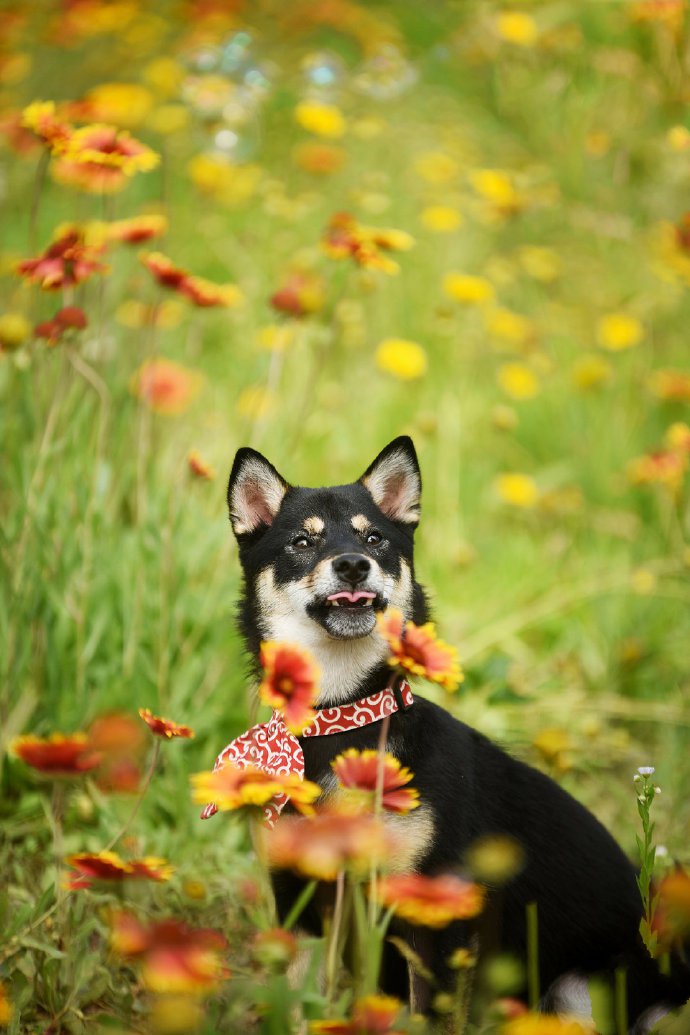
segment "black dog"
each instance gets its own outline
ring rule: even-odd
[[[540,984],[545,990],[565,974],[611,973],[619,965],[627,968],[628,1009],[631,1023],[654,1003],[681,1004],[690,994],[690,974],[683,969],[663,978],[637,934],[642,907],[633,867],[611,836],[588,811],[545,775],[510,757],[485,737],[419,696],[411,707],[397,711],[390,719],[387,749],[412,770],[422,805],[405,818],[404,868],[429,875],[460,870],[469,847],[486,835],[506,835],[519,842],[524,853],[524,869],[490,901],[486,916],[501,912],[488,935],[479,930],[480,951],[485,936],[503,951],[526,956],[526,903],[538,903]],[[261,640],[296,642],[312,651],[322,671],[320,708],[354,702],[384,689],[390,677],[386,646],[375,630],[377,613],[393,605],[418,625],[429,618],[425,596],[414,575],[413,536],[419,517],[421,478],[412,440],[402,436],[389,444],[356,483],[318,489],[290,486],[261,454],[247,447],[237,452],[228,487],[228,504],[245,577],[239,620],[250,654],[257,659]],[[307,779],[329,786],[331,760],[348,747],[377,748],[380,722],[351,732],[301,739]],[[468,944],[468,926],[457,922],[439,933],[408,929],[404,935],[436,977],[437,988],[451,987],[447,959],[455,948]],[[404,998],[409,994],[407,966],[392,948],[384,964],[384,990]],[[297,878],[275,875],[279,910],[286,915],[300,886]],[[321,929],[318,915],[302,917],[317,933]]]

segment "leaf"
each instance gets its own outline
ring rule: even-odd
[[[31,948],[44,953],[52,958],[57,960],[66,958],[66,953],[58,949],[53,945],[30,936],[28,936],[21,939],[22,943],[25,947]]]

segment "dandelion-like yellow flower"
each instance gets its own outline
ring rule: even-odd
[[[402,380],[414,380],[420,378],[426,373],[428,365],[427,355],[422,346],[414,342],[398,338],[389,338],[380,343],[375,354],[376,363],[379,369]]]
[[[539,491],[533,478],[523,473],[512,472],[499,475],[494,482],[494,489],[503,502],[522,509],[532,509],[537,505],[539,498]]]
[[[644,332],[643,327],[639,320],[625,313],[619,312],[612,312],[601,317],[597,325],[597,340],[601,347],[611,351],[622,351],[635,346],[642,340]]]
[[[335,139],[343,137],[346,131],[346,121],[340,109],[336,105],[314,100],[306,100],[299,103],[295,109],[294,114],[295,119],[302,128],[318,136]]]

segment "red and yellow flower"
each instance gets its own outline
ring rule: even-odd
[[[382,757],[376,750],[367,750],[361,751],[351,748],[339,755],[331,764],[340,785],[349,791],[355,792],[368,804],[373,804],[381,780],[381,804],[384,809],[395,813],[404,814],[419,806],[419,793],[416,789],[404,786],[414,778],[412,772],[406,768],[390,753],[385,753]]]
[[[131,136],[129,132],[104,124],[93,124],[73,131],[65,148],[58,158],[53,168],[53,176],[60,182],[93,193],[111,193],[121,190],[132,176],[139,172],[150,171],[158,165],[160,158],[155,152]]]
[[[433,622],[418,627],[414,623],[405,620],[401,612],[393,607],[377,617],[377,630],[390,648],[389,664],[411,674],[421,676],[428,680],[439,684],[449,691],[455,690],[464,678],[460,666],[456,649],[436,638]]]
[[[307,820],[286,815],[266,836],[268,858],[272,867],[291,869],[307,877],[327,881],[335,880],[339,872],[344,870],[361,875],[368,873],[372,866],[382,866],[396,851],[396,839],[379,818],[369,814],[339,810],[318,812],[313,818]]]
[[[312,719],[314,705],[319,692],[318,683],[320,675],[318,667],[309,652],[297,645],[268,641],[261,644],[260,663],[264,671],[263,679],[259,687],[259,696],[263,702],[281,713],[288,728],[293,732],[300,732]]]
[[[595,1035],[595,1031],[592,1023],[580,1020],[574,1017],[561,1016],[524,1012],[507,1020],[500,1029],[500,1035]]]
[[[35,101],[24,109],[21,116],[21,125],[32,132],[37,137],[55,154],[64,153],[74,133],[74,126],[58,118],[56,114],[56,104],[51,101]]]
[[[654,395],[665,401],[678,402],[690,402],[690,372],[670,369],[661,369],[653,372],[649,379],[649,386]]]
[[[219,932],[206,928],[193,928],[182,922],[170,919],[144,926],[134,915],[121,911],[110,915],[110,941],[113,951],[122,956],[139,962],[142,981],[147,990],[157,993],[176,993],[188,995],[204,995],[214,991],[229,974],[224,958],[228,944]]]
[[[155,735],[168,739],[178,738],[193,738],[195,735],[194,730],[185,725],[181,725],[170,720],[153,714],[150,709],[142,709],[139,709],[139,715]]]
[[[141,262],[149,270],[160,285],[176,292],[197,306],[204,307],[220,306],[230,308],[240,305],[243,295],[234,284],[217,285],[203,278],[193,275],[177,266],[166,256],[158,251],[141,255]]]
[[[82,330],[88,325],[88,320],[84,311],[75,306],[67,306],[59,310],[51,320],[42,322],[36,325],[34,329],[34,336],[46,339],[48,345],[52,346],[57,344],[62,338],[64,334],[70,330]]]
[[[20,262],[17,267],[17,272],[28,280],[39,284],[43,290],[54,290],[71,287],[89,279],[93,274],[106,272],[107,267],[97,260],[103,249],[93,247],[85,243],[83,232],[76,228],[71,228],[62,233],[39,257]]]
[[[658,903],[654,919],[653,927],[661,945],[666,949],[681,947],[690,937],[690,872],[679,866],[660,881],[656,890],[658,897]]]
[[[88,731],[89,740],[94,748],[101,755],[101,763],[95,775],[95,781],[100,790],[107,793],[137,793],[143,774],[142,763],[148,748],[148,739],[142,725],[134,716],[123,713],[110,713],[97,717],[90,725]]]
[[[359,999],[353,1004],[351,1021],[315,1021],[310,1024],[310,1035],[401,1035],[391,1027],[400,1013],[402,1002],[392,997],[381,995],[370,995]]]
[[[178,415],[187,410],[200,391],[203,381],[202,374],[174,361],[160,357],[147,360],[133,375],[130,384],[130,389],[134,395],[143,401],[153,412],[163,415]]]
[[[121,881],[125,879],[145,879],[161,882],[169,880],[175,869],[164,859],[156,857],[147,857],[125,861],[116,852],[105,850],[97,853],[78,853],[67,858],[67,863],[76,873],[69,878],[68,886],[72,891],[90,887],[97,881]]]
[[[323,279],[315,274],[303,272],[293,272],[287,276],[279,288],[270,298],[270,304],[278,311],[294,317],[305,317],[323,308],[325,293]]]
[[[480,886],[451,875],[431,877],[418,874],[404,874],[404,875],[384,877],[376,885],[375,894],[376,900],[386,907],[391,907],[396,915],[414,924],[440,929],[455,920],[465,920],[476,916],[481,912],[484,902],[484,892]]]
[[[337,260],[351,258],[357,265],[391,274],[399,273],[400,266],[385,253],[393,251],[407,251],[414,245],[414,239],[406,232],[390,228],[374,228],[360,225],[350,213],[342,212],[333,214],[322,240],[322,247],[326,255]]]
[[[115,221],[105,225],[104,229],[106,238],[109,241],[131,244],[137,244],[165,234],[168,228],[168,221],[165,216],[157,214],[142,215],[126,219]]]
[[[216,476],[215,468],[205,462],[197,450],[192,450],[188,453],[187,460],[189,471],[197,478],[204,480],[214,480]]]
[[[15,738],[10,745],[10,751],[31,767],[41,772],[56,776],[66,776],[79,775],[94,769],[100,764],[101,755],[94,751],[87,734],[80,732],[69,735],[55,732],[44,739],[30,734]]]
[[[313,815],[313,802],[322,794],[319,785],[303,779],[297,774],[281,775],[270,772],[253,765],[238,766],[228,762],[217,770],[192,774],[193,800],[201,805],[212,801],[219,811],[235,811],[246,808],[250,809],[261,808],[277,797],[284,795],[288,797],[295,808],[305,815]]]

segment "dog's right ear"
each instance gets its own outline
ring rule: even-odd
[[[237,451],[230,476],[227,497],[230,518],[235,535],[239,537],[253,532],[262,526],[267,527],[271,525],[290,486],[267,459],[262,454],[248,447],[243,447]]]

